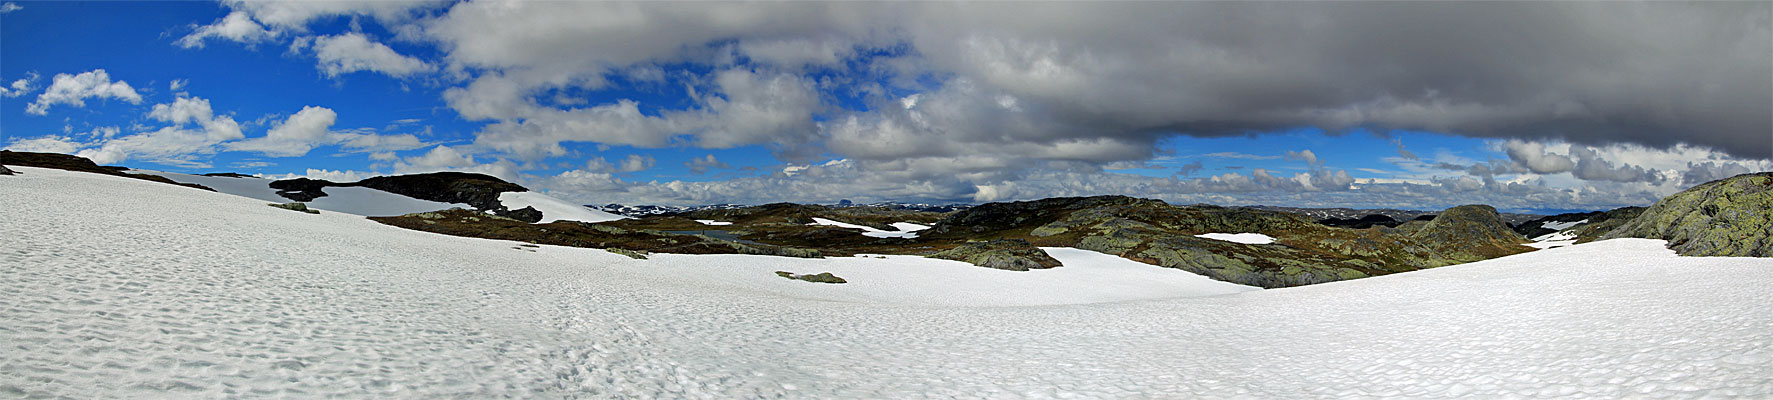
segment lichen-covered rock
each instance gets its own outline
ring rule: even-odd
[[[1435,250],[1435,257],[1458,262],[1469,262],[1526,252],[1532,250],[1519,245],[1528,241],[1524,237],[1510,229],[1495,208],[1485,205],[1465,205],[1448,209],[1427,222],[1411,228],[1410,236],[1418,242]]]
[[[1667,240],[1669,247],[1681,255],[1694,256],[1730,256],[1773,257],[1773,171],[1742,175],[1702,184],[1662,199],[1631,220],[1604,235],[1602,239],[1621,238],[1646,238]]]
[[[1016,271],[1022,271],[1060,267],[1061,263],[1025,240],[1017,239],[1007,239],[963,244],[955,248],[935,253],[929,257],[965,262],[987,268]]]
[[[825,272],[817,274],[796,274],[785,271],[775,271],[777,275],[785,278],[817,283],[838,284],[848,283],[847,281],[829,272]]]
[[[278,208],[318,215],[319,211],[308,208],[305,203],[296,202],[292,203],[287,203],[279,204],[273,203],[267,205]]]

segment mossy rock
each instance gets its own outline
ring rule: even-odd
[[[280,204],[272,203],[267,205],[274,207],[279,208],[313,214],[318,214],[320,211],[308,208],[305,203],[297,202],[293,202],[291,203],[286,203]]]
[[[639,260],[644,260],[648,259],[648,253],[644,251],[640,251],[617,248],[607,248],[606,251]]]
[[[989,268],[1016,271],[1022,271],[1060,267],[1061,263],[1027,241],[1020,239],[1007,239],[966,243],[954,248],[935,253],[929,257],[966,262],[979,266]]]
[[[817,274],[796,274],[785,271],[775,271],[777,275],[785,278],[810,282],[833,284],[843,284],[848,281],[829,272],[825,272]]]
[[[1644,238],[1668,240],[1668,246],[1679,254],[1689,256],[1773,257],[1773,171],[1742,175],[1702,184],[1660,200],[1636,217],[1604,235],[1602,239],[1621,238]]]

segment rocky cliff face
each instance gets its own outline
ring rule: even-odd
[[[1604,239],[1629,237],[1667,240],[1669,247],[1681,255],[1694,256],[1732,256],[1773,257],[1773,171],[1742,175],[1702,184],[1662,199],[1636,217],[1604,235]]]

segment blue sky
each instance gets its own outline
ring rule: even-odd
[[[1690,185],[1736,173],[1772,169],[1773,135],[1768,54],[1735,50],[1771,42],[1764,3],[1637,11],[1578,5],[1292,5],[1245,10],[1225,4],[847,4],[383,2],[26,2],[0,5],[0,146],[15,150],[75,153],[103,163],[180,172],[224,171],[348,180],[374,175],[456,170],[490,173],[574,201],[670,204],[861,201],[983,202],[1071,195],[1122,194],[1192,203],[1428,208],[1483,202],[1511,210],[1569,210],[1641,205]],[[1480,32],[1495,19],[1523,20],[1511,31]],[[1595,51],[1596,33],[1633,44]],[[1665,71],[1710,72],[1697,81]],[[1221,15],[1244,15],[1258,23],[1222,21]],[[1538,44],[1511,47],[1509,37]]]

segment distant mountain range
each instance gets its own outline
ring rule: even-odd
[[[696,206],[625,205],[612,203],[605,205],[584,205],[589,208],[615,214],[632,217],[642,217],[656,215],[692,213],[698,211],[743,209],[751,206],[732,204],[720,204]],[[922,203],[883,202],[859,204],[846,200],[824,206],[836,208],[863,207],[882,208],[890,210],[901,211],[947,213],[969,209],[975,206],[968,204],[951,204],[941,205]]]

